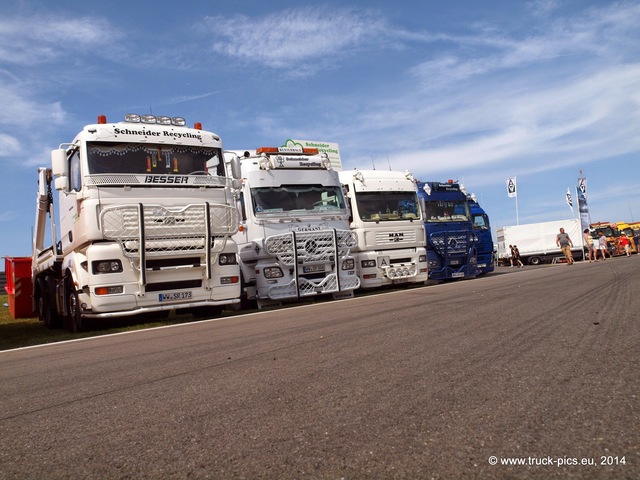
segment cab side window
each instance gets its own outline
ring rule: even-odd
[[[82,187],[82,178],[80,166],[80,159],[79,150],[76,149],[69,157],[69,187],[70,191],[80,191]]]

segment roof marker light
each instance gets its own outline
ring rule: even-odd
[[[140,115],[136,114],[126,114],[124,118],[125,122],[136,123],[140,123],[141,121]]]
[[[105,115],[99,115],[97,120],[98,124],[105,124],[107,123],[107,119]]]
[[[279,149],[276,147],[259,147],[256,151],[257,154],[268,154],[279,153]]]

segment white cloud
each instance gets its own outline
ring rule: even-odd
[[[345,8],[339,9],[331,9],[324,7],[304,7],[282,11],[256,19],[241,15],[230,17],[206,17],[205,23],[216,36],[223,39],[213,43],[212,47],[215,52],[236,58],[247,63],[257,62],[270,67],[290,70],[303,69],[308,73],[313,70],[313,62],[320,62],[326,65],[332,57],[341,55],[367,44],[380,41],[386,29],[384,21],[373,13],[362,9]]]
[[[35,15],[27,17],[16,16],[12,17],[4,17],[0,19],[0,62],[21,65],[36,65],[41,63],[50,62],[63,57],[66,53],[92,50],[97,46],[103,45],[106,38],[111,42],[117,41],[121,35],[103,19],[90,17],[62,17],[54,15]]]
[[[0,152],[2,152],[1,156],[14,156],[20,152],[20,143],[16,137],[2,133],[0,133]]]

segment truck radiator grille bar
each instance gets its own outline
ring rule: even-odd
[[[147,257],[171,255],[194,254],[208,255],[207,249],[211,249],[211,261],[217,260],[217,254],[223,250],[227,237],[238,231],[239,217],[237,209],[224,205],[193,204],[180,209],[172,209],[159,205],[145,205],[141,206],[133,205],[115,206],[104,209],[100,216],[100,222],[105,239],[120,241],[126,256],[140,257],[140,243],[144,245],[144,253]]]
[[[469,251],[471,244],[469,237],[469,232],[463,231],[447,231],[443,232],[437,232],[430,234],[428,238],[430,243],[437,253],[443,256],[448,255],[466,255]]]
[[[289,284],[270,287],[268,291],[268,297],[272,299],[283,299],[297,296],[302,297],[306,297],[321,294],[334,293],[343,290],[343,291],[357,289],[360,285],[359,277],[355,276],[343,277],[338,278],[338,274],[332,273],[322,279],[315,281],[302,277],[293,280]]]
[[[281,263],[288,266],[294,266],[294,263],[305,264],[312,262],[330,261],[337,262],[336,255],[336,248],[338,258],[346,257],[357,242],[355,235],[350,230],[332,230],[321,231],[289,233],[271,236],[265,240],[267,253],[276,256]],[[294,252],[294,241],[296,250]]]
[[[416,235],[415,230],[399,230],[393,231],[375,232],[375,238],[376,246],[400,247],[404,243],[416,244]]]

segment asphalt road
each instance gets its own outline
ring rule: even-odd
[[[0,352],[0,478],[133,478],[243,478],[414,479],[447,478],[640,478],[640,295],[640,256],[593,263],[518,269],[500,268],[500,274],[484,278],[190,324],[18,350]]]

